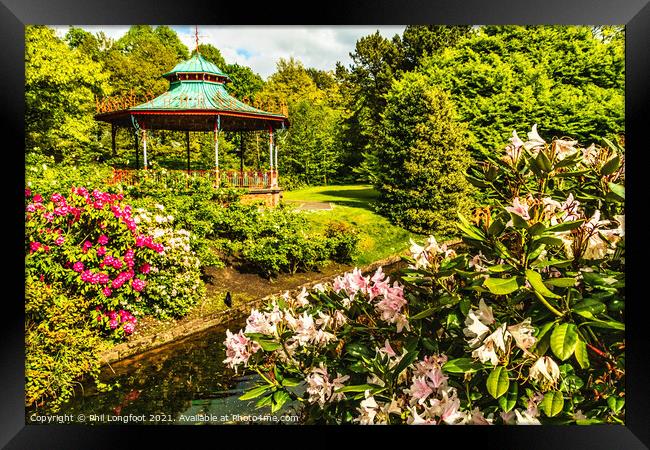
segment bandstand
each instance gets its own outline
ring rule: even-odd
[[[186,131],[187,156],[187,170],[181,171],[190,177],[206,177],[212,179],[214,187],[228,186],[247,189],[247,198],[262,198],[269,205],[275,206],[279,201],[281,190],[279,185],[277,165],[278,159],[278,147],[273,139],[277,129],[285,129],[290,125],[286,116],[257,109],[229,95],[225,85],[230,79],[223,71],[200,55],[198,49],[191,58],[178,64],[170,71],[162,75],[171,83],[167,92],[146,102],[126,108],[116,109],[98,113],[94,119],[111,124],[112,147],[115,154],[117,128],[126,128],[135,131],[135,167],[130,169],[114,169],[113,182],[136,184],[141,170],[150,170],[147,155],[147,132],[153,130]],[[219,170],[219,136],[221,132],[247,132],[260,130],[267,132],[269,145],[269,170],[257,171],[244,169],[244,155],[240,140],[241,170]],[[214,168],[207,170],[190,170],[191,158],[189,132],[209,132],[214,134]],[[144,165],[140,166],[140,152]]]

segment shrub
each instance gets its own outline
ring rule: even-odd
[[[549,186],[573,186],[566,179],[586,177],[580,184],[594,186],[620,168],[623,155],[611,156],[610,150],[581,149],[558,139],[547,145],[534,130],[526,143],[514,138],[506,153],[517,156],[511,167],[501,169],[522,175],[518,186],[489,184],[505,202],[478,209],[473,221],[458,215],[466,253],[439,245],[432,235],[422,246],[414,242],[401,283],[391,283],[381,269],[369,277],[356,270],[310,292],[276,298],[260,310],[252,309],[244,330],[226,335],[226,364],[236,369],[243,366],[259,373],[262,381],[244,394],[242,400],[258,398],[257,407],[270,407],[274,413],[290,400],[304,405],[303,416],[308,423],[417,424],[563,424],[624,423],[625,407],[624,272],[624,191],[609,182],[610,192],[592,200],[613,215],[606,217],[598,210],[591,212],[561,190]],[[598,172],[578,171],[578,167],[609,153],[609,169]],[[508,189],[517,188],[521,195],[511,198]]]
[[[82,296],[71,296],[55,285],[49,286],[37,280],[28,279],[26,283],[25,312],[25,406],[37,405],[55,413],[74,393],[73,387],[81,376],[87,376],[95,381],[99,389],[107,387],[98,380],[100,365],[97,352],[103,344],[96,331],[91,328],[91,319],[88,313],[91,302]]]
[[[147,312],[163,318],[183,316],[205,293],[205,285],[201,279],[200,262],[195,253],[190,246],[190,233],[185,229],[176,230],[172,227],[176,217],[165,214],[164,206],[158,204],[155,212],[151,214],[143,209],[137,209],[134,218],[143,231],[157,239],[165,248],[164,253],[154,255],[149,264],[142,269],[149,275],[147,288],[143,292]]]
[[[68,198],[54,192],[48,202],[39,194],[26,190],[26,254],[25,263],[27,280],[37,279],[46,283],[60,283],[62,288],[71,295],[87,298],[96,315],[94,323],[118,338],[133,331],[132,325],[119,326],[115,320],[101,320],[103,316],[119,309],[137,313],[142,311],[142,291],[146,285],[147,275],[143,269],[150,263],[154,255],[164,251],[164,247],[150,236],[139,234],[132,213],[131,206],[122,203],[123,195],[106,193],[96,189],[91,193],[84,188],[73,188]]]
[[[435,231],[444,235],[456,234],[454,223],[457,212],[469,212],[471,187],[464,176],[471,162],[466,146],[466,129],[456,120],[453,104],[445,93],[432,86],[423,75],[410,73],[395,83],[387,96],[387,105],[383,120],[383,129],[380,141],[382,145],[378,152],[377,178],[376,187],[380,194],[379,210],[400,226],[419,233],[429,233]]]
[[[343,222],[332,222],[327,225],[325,232],[329,248],[330,258],[334,261],[341,263],[348,263],[352,261],[358,249],[359,238],[358,231],[349,225]]]

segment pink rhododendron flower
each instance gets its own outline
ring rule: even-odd
[[[135,326],[133,323],[129,322],[128,322],[123,325],[123,329],[125,333],[125,334],[129,335],[134,332]]]
[[[528,204],[525,202],[521,203],[519,197],[514,197],[512,205],[514,206],[505,207],[506,210],[515,214],[516,214],[525,220],[530,220],[530,217],[528,208]]]
[[[413,377],[411,388],[406,391],[411,395],[412,399],[417,400],[418,404],[423,404],[429,396],[433,394],[433,389],[429,385],[424,377]]]
[[[97,256],[104,256],[106,252],[106,248],[102,246],[100,246],[99,248],[98,246],[96,253],[97,251]]]
[[[108,287],[104,287],[106,288],[103,288],[102,292],[106,297],[110,297],[112,293],[112,290]]]
[[[74,263],[73,268],[74,271],[79,273],[83,272],[84,268],[84,266],[83,262],[79,261],[78,261]]]
[[[140,273],[144,274],[148,274],[150,271],[151,267],[148,263],[144,263],[140,268]]]
[[[112,318],[114,319],[110,319],[109,324],[109,325],[112,330],[116,329],[118,325],[118,321],[117,318]]]
[[[231,333],[229,329],[226,332],[226,339],[224,342],[226,349],[226,354],[227,358],[223,361],[227,366],[236,370],[238,365],[242,364],[247,365],[250,356],[260,349],[259,345],[251,342],[251,340],[244,335],[243,330],[241,330],[236,334]]]
[[[83,253],[87,253],[88,250],[92,247],[92,243],[89,241],[85,241],[82,247],[82,251]]]
[[[65,242],[65,238],[62,236],[60,236],[54,241],[55,245],[59,246],[63,244]]]
[[[109,242],[109,238],[105,235],[101,235],[98,239],[97,243],[98,242],[101,245],[105,245]]]
[[[26,188],[25,191],[25,197],[30,197],[31,195],[31,190],[28,188]]]
[[[40,194],[36,194],[35,196],[34,194],[33,201],[36,203],[42,203],[43,201],[43,199],[41,195]]]
[[[42,245],[40,242],[34,241],[30,243],[30,248],[31,252],[36,252],[40,249]]]

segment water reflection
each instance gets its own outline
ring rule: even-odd
[[[93,385],[87,385],[77,390],[77,395],[61,409],[61,414],[71,414],[76,417],[80,414],[100,416],[99,421],[116,420],[113,416],[146,416],[144,421],[137,420],[130,423],[194,424],[201,423],[221,424],[226,423],[265,422],[258,417],[250,417],[266,414],[267,410],[255,410],[256,399],[244,401],[237,399],[247,389],[256,383],[257,377],[250,375],[237,376],[232,370],[225,367],[222,362],[226,358],[223,343],[225,336],[225,327],[202,332],[182,340],[116,363],[102,371],[101,381],[120,384],[109,392],[97,392]],[[275,415],[297,414],[294,410],[297,405],[288,405]],[[243,325],[240,321],[225,325],[231,329],[238,329]]]

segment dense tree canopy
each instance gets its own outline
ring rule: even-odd
[[[587,27],[531,26],[492,26],[483,28],[454,48],[428,58],[421,70],[437,85],[451,94],[464,121],[468,123],[473,139],[472,148],[478,153],[489,153],[498,148],[511,135],[513,128],[522,131],[528,129],[536,122],[545,134],[558,136],[569,135],[583,142],[601,142],[604,137],[614,137],[624,132],[624,35],[611,28],[600,31]]]
[[[25,59],[26,63],[25,98],[26,147],[28,151],[53,157],[58,161],[88,160],[94,158],[97,148],[95,133],[98,125],[93,119],[95,96],[109,93],[108,74],[103,71],[100,64],[92,60],[90,56],[79,49],[69,47],[57,37],[52,29],[42,26],[27,26],[26,31]]]

